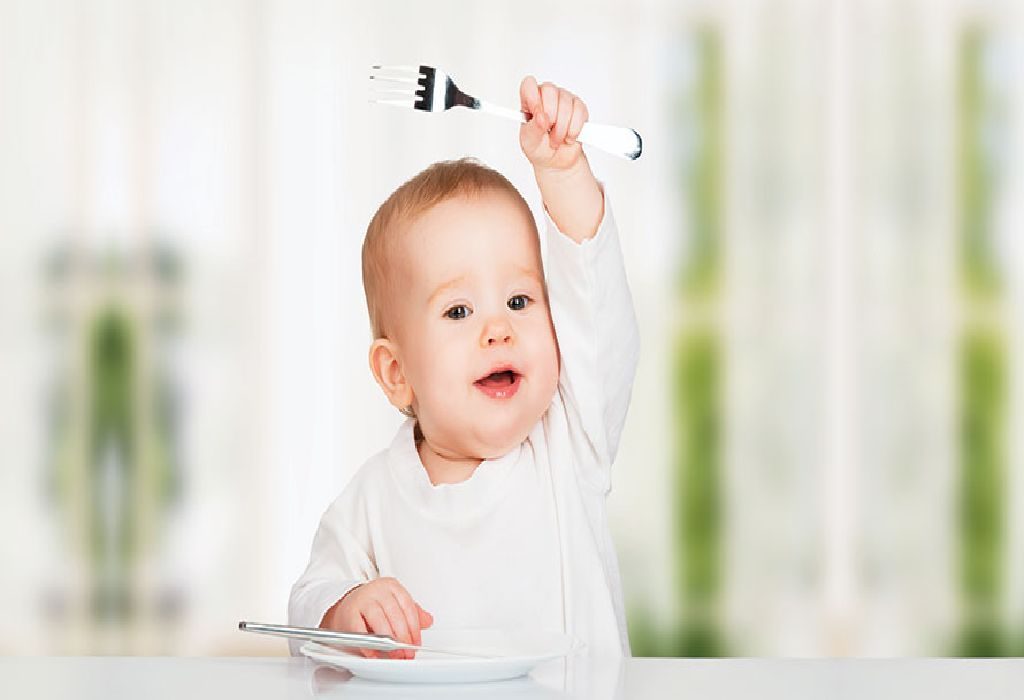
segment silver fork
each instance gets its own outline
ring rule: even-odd
[[[323,629],[240,621],[238,625],[238,630],[294,639],[315,641],[324,644],[346,648],[366,649],[382,651],[409,650],[473,658],[491,659],[495,657],[470,651],[417,645],[401,642],[385,635],[349,633]]]
[[[428,112],[441,112],[457,107],[464,107],[499,116],[521,123],[528,121],[532,116],[520,111],[497,106],[474,97],[459,89],[451,77],[442,70],[429,66],[391,66],[373,65],[371,69],[371,102],[415,109]],[[640,157],[642,150],[642,140],[639,134],[633,129],[586,122],[583,127],[577,140],[610,153],[634,160]]]

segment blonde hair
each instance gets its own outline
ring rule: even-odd
[[[388,336],[389,301],[400,293],[393,261],[399,235],[410,222],[437,204],[459,195],[473,195],[488,191],[497,191],[509,193],[523,208],[532,224],[533,219],[526,201],[512,183],[500,173],[472,158],[464,158],[457,160],[436,162],[397,188],[378,209],[368,225],[362,249],[362,280],[374,340]]]

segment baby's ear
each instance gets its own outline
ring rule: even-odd
[[[397,349],[393,342],[386,338],[379,338],[372,343],[369,353],[369,362],[371,370],[376,381],[381,388],[392,405],[401,410],[411,405],[413,397],[412,387],[407,380],[398,358]]]

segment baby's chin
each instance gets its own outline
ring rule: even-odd
[[[475,445],[469,446],[481,459],[497,459],[512,451],[525,441],[531,429],[536,421],[526,424],[502,426],[474,426]]]
[[[481,459],[495,459],[505,455],[523,443],[543,416],[549,405],[549,403],[529,411],[513,413],[499,418],[482,415],[467,432],[474,438]]]
[[[499,424],[474,424],[461,429],[453,429],[450,431],[460,436],[460,450],[464,455],[485,460],[491,460],[499,458],[509,453],[523,443],[541,416],[538,416],[532,420],[520,418]]]

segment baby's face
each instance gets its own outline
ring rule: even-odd
[[[431,445],[460,456],[486,459],[501,456],[523,441],[550,404],[557,386],[559,367],[558,350],[546,297],[538,242],[530,214],[506,192],[491,191],[444,200],[411,223],[402,238],[401,266],[409,287],[394,310],[399,359],[414,396],[412,404],[424,435]]]

